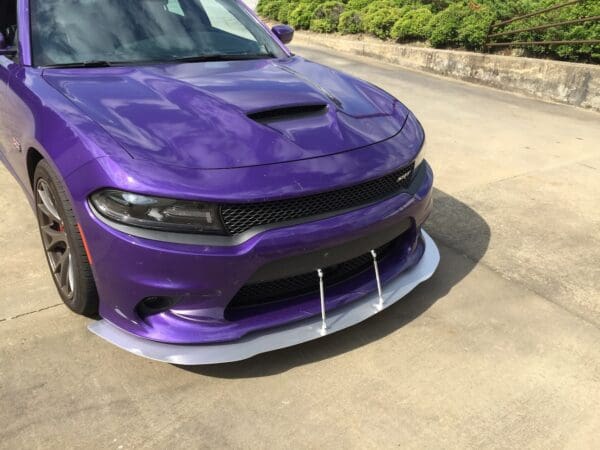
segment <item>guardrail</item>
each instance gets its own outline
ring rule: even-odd
[[[553,22],[546,24],[533,27],[501,32],[493,32],[503,27],[512,23],[541,15],[570,6],[578,4],[583,2],[583,0],[572,0],[560,4],[507,20],[492,24],[486,38],[485,46],[486,50],[495,47],[508,47],[544,45],[593,45],[600,44],[600,39],[570,40],[523,41],[490,42],[492,40],[502,37],[506,37],[520,34],[525,32],[538,31],[570,25],[600,21],[600,16],[583,17],[571,20],[558,22]]]

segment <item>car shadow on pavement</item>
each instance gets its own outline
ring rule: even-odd
[[[292,347],[268,353],[240,362],[208,366],[177,366],[184,370],[206,376],[230,379],[262,377],[281,373],[296,367],[337,356],[369,344],[385,337],[418,318],[440,299],[444,298],[451,289],[471,272],[487,251],[491,235],[490,228],[483,218],[471,207],[438,190],[434,190],[434,210],[425,227],[440,248],[441,258],[440,266],[432,279],[421,285],[405,298],[381,313],[362,323],[327,337]]]

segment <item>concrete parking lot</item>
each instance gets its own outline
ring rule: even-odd
[[[599,448],[600,440],[600,115],[568,107],[550,104],[355,58],[297,46],[294,51],[376,83],[403,100],[420,118],[428,133],[428,158],[437,173],[436,205],[427,229],[440,246],[442,261],[436,276],[394,307],[361,325],[319,341],[223,366],[184,368],[144,360],[114,348],[85,330],[88,320],[71,314],[61,305],[45,265],[34,218],[21,191],[3,167],[0,172],[0,447],[107,448],[156,447],[318,448],[436,448]]]

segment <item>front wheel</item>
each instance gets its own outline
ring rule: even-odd
[[[98,308],[98,297],[90,264],[70,201],[62,182],[46,161],[42,160],[36,168],[34,178],[34,191],[38,224],[48,264],[56,286],[63,302],[76,313],[88,316],[96,316]]]

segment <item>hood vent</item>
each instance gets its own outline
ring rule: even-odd
[[[308,105],[304,105],[284,107],[277,108],[255,112],[246,115],[251,119],[262,124],[280,121],[291,120],[323,114],[327,111],[327,104],[310,104]]]

